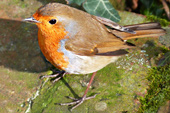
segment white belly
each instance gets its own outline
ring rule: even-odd
[[[78,56],[72,56],[74,57],[70,58],[69,59],[70,62],[68,66],[65,70],[67,71],[65,72],[76,74],[86,74],[95,72],[101,69],[110,63],[115,61],[119,58],[117,57],[109,57],[107,58],[103,56],[80,56],[76,55]]]

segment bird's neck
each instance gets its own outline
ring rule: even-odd
[[[62,69],[66,68],[68,64],[67,59],[68,58],[65,58],[64,54],[60,49],[61,45],[60,47],[60,42],[61,40],[66,38],[66,33],[64,28],[59,28],[51,30],[41,29],[43,28],[39,29],[38,34],[38,40],[40,48],[42,52],[48,61],[52,63],[55,66],[60,69]]]

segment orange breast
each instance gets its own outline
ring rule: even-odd
[[[60,43],[59,42],[63,39],[64,39],[67,33],[66,33],[64,28],[53,28],[53,30],[50,30],[50,31],[46,29],[41,27],[41,25],[37,26],[42,28],[40,30],[39,28],[38,35],[38,40],[40,48],[42,52],[48,61],[54,65],[56,67],[63,70],[66,68],[67,68],[68,62],[67,58],[64,56],[63,52],[59,50],[60,46]]]

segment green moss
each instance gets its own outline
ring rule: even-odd
[[[163,46],[161,46],[161,51],[164,53],[166,53],[170,51],[167,47]]]
[[[153,68],[149,70],[147,78],[150,82],[149,85],[149,89],[147,91],[147,95],[146,93],[145,97],[141,97],[140,99],[141,105],[138,112],[141,113],[148,113],[157,112],[160,106],[164,105],[166,101],[170,100],[170,94],[169,96],[170,92],[170,65],[166,65],[162,67],[153,67]]]
[[[118,1],[116,0],[109,0],[110,2],[116,10],[124,10],[126,6],[125,1],[127,0],[122,0]]]
[[[165,19],[163,19],[153,15],[147,15],[146,20],[149,20],[155,22],[156,21],[160,23],[162,27],[163,26],[165,27],[168,26],[170,23],[170,22]]]
[[[160,45],[162,46],[158,45],[158,42],[154,40],[148,40],[147,42],[146,40],[145,46],[142,47],[142,50],[146,50],[146,53],[148,57],[150,60],[152,66],[156,66],[157,65],[161,66],[168,63],[167,61],[169,61],[170,55],[168,54],[170,51],[168,48],[162,45]],[[162,59],[163,58],[165,59]],[[163,60],[160,60],[161,59]]]
[[[24,9],[25,8],[29,5],[27,4],[25,4],[25,2],[21,0],[14,0],[10,2],[9,5],[16,5]]]

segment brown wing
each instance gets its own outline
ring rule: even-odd
[[[85,40],[82,39],[80,42],[80,40],[76,40],[75,38],[74,42],[72,39],[70,43],[70,39],[67,44],[66,42],[65,49],[66,47],[66,49],[71,51],[77,54],[82,55],[90,56],[95,55],[106,55],[106,53],[108,57],[109,53],[111,56],[116,56],[120,55],[127,54],[127,52],[120,49],[122,49],[131,48],[135,46],[133,45],[129,45],[125,42],[121,41],[123,40],[114,41],[116,40],[105,41],[98,43],[94,41],[90,41],[89,38],[85,38],[87,39]],[[79,38],[81,38],[80,36]],[[119,51],[120,50],[122,51]],[[116,53],[118,54],[115,54]]]

